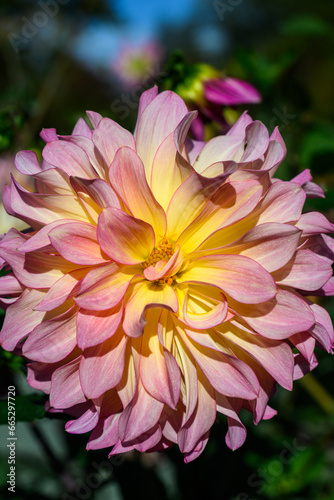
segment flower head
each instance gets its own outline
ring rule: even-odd
[[[127,45],[122,48],[116,60],[112,63],[112,68],[121,82],[129,87],[134,87],[135,85],[142,84],[146,79],[148,74],[152,77],[154,77],[158,71],[163,55],[163,49],[157,42],[151,41],[142,46],[134,45]]]
[[[177,53],[172,58],[171,68],[177,68],[166,81],[166,86],[176,91],[184,100],[189,108],[198,110],[198,115],[193,121],[190,128],[192,136],[197,140],[203,140],[206,135],[205,125],[213,123],[220,131],[220,133],[225,133],[236,120],[235,113],[231,108],[243,104],[252,104],[261,102],[261,95],[254,86],[247,82],[236,78],[229,77],[212,67],[206,64],[195,64],[189,65],[184,62],[182,56]]]
[[[110,119],[88,111],[92,129],[81,119],[70,136],[58,136],[53,128],[42,131],[44,163],[40,166],[34,153],[24,150],[15,157],[18,170],[35,178],[36,193],[28,193],[15,182],[3,192],[6,211],[28,223],[34,231],[24,234],[12,229],[0,243],[0,258],[11,272],[0,280],[0,290],[7,309],[0,342],[7,351],[21,345],[24,356],[32,361],[28,366],[29,385],[49,394],[50,409],[72,414],[78,418],[67,423],[67,431],[77,433],[91,432],[88,449],[112,448],[111,454],[132,450],[161,450],[177,442],[187,462],[197,457],[205,448],[217,411],[227,416],[226,444],[234,450],[245,441],[246,431],[239,417],[241,407],[253,412],[255,424],[276,414],[267,403],[276,383],[291,391],[293,380],[302,376],[318,364],[313,350],[316,344],[331,352],[333,344],[333,330],[328,313],[305,296],[333,294],[332,268],[334,243],[326,234],[334,228],[321,213],[301,213],[307,193],[322,197],[307,171],[289,183],[272,177],[285,155],[285,146],[277,128],[269,138],[267,128],[244,113],[227,135],[214,138],[206,144],[185,139],[196,112],[189,112],[181,98],[170,90],[158,95],[156,87],[142,94],[134,136]]]

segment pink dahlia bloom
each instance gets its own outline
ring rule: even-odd
[[[112,68],[120,81],[128,87],[133,87],[139,84],[143,84],[143,81],[149,77],[153,77],[157,74],[163,55],[163,49],[157,42],[151,41],[142,46],[132,45],[127,45],[122,48],[116,60],[112,63]]]
[[[291,391],[294,380],[316,367],[315,345],[332,352],[333,330],[328,313],[306,296],[334,294],[332,271],[334,243],[328,235],[334,227],[321,213],[301,213],[308,190],[320,197],[323,193],[314,189],[308,172],[287,183],[272,177],[285,155],[285,146],[277,128],[270,137],[265,126],[244,113],[227,135],[214,138],[206,144],[185,139],[196,113],[188,111],[182,99],[171,91],[158,94],[156,87],[142,94],[137,125],[133,135],[108,118],[88,111],[92,129],[81,119],[70,136],[58,136],[53,128],[42,132],[44,165],[40,166],[34,153],[25,150],[16,155],[17,170],[34,177],[37,193],[29,193],[15,182],[3,192],[6,211],[31,225],[33,231],[25,235],[13,228],[0,243],[0,254],[4,267],[12,271],[0,280],[0,288],[7,310],[0,341],[7,351],[22,346],[22,354],[31,361],[28,366],[28,383],[49,395],[49,408],[75,416],[65,427],[72,433],[90,432],[87,449],[112,448],[111,455],[134,449],[141,451],[163,450],[176,442],[188,462],[203,452],[218,411],[227,417],[226,444],[233,450],[242,445],[247,434],[238,414],[243,407],[253,413],[255,424],[277,413],[267,403],[277,383]]]

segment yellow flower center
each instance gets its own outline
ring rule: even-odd
[[[150,266],[154,266],[157,262],[163,260],[167,262],[174,253],[174,248],[172,244],[168,242],[167,238],[163,238],[160,242],[158,246],[158,247],[153,250],[148,258],[143,264],[144,269],[145,269]]]

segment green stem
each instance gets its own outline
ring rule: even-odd
[[[324,411],[328,414],[334,414],[334,400],[330,393],[326,390],[312,374],[307,374],[306,376],[299,380],[300,383],[308,392]]]

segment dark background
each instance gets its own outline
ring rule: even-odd
[[[47,1],[9,0],[0,3],[0,175],[5,176],[3,159],[10,159],[19,149],[34,149],[39,155],[43,144],[38,134],[42,127],[55,127],[60,134],[69,134],[77,119],[89,108],[112,118],[131,130],[135,122],[139,93],[153,83],[164,84],[164,60],[157,75],[138,83],[135,90],[124,86],[112,67],[125,42],[141,45],[153,39],[160,43],[167,61],[174,49],[181,49],[188,63],[210,63],[231,76],[245,79],[257,87],[263,97],[262,103],[248,107],[253,119],[261,119],[271,131],[278,124],[288,148],[288,156],[276,175],[287,180],[309,167],[315,179],[326,191],[326,199],[308,200],[306,210],[320,210],[334,222],[334,97],[334,5],[332,1],[303,0],[271,2],[263,0],[183,1],[156,2],[85,0],[53,0],[53,9]],[[253,500],[275,499],[298,500],[334,500],[334,427],[333,394],[334,362],[330,355],[318,351],[319,365],[313,374],[296,383],[292,393],[279,388],[270,405],[279,410],[276,417],[255,427],[246,413],[241,416],[248,428],[248,438],[240,450],[232,452],[225,446],[226,421],[222,418],[214,425],[206,450],[196,461],[186,466],[176,446],[165,453],[140,455],[134,452],[107,463],[108,450],[85,452],[86,436],[69,435],[64,430],[65,419],[58,416],[45,418],[43,406],[45,398],[29,388],[25,381],[25,366],[20,358],[2,351],[0,359],[0,393],[6,398],[8,384],[16,385],[18,417],[17,432],[16,494],[7,493],[6,481],[8,450],[6,446],[7,426],[0,426],[0,498],[27,499],[92,499],[99,500],[160,499],[176,500],[215,499]],[[334,300],[330,298],[318,301],[334,314]],[[0,406],[0,421],[5,424],[7,399]],[[119,100],[128,102],[126,112],[117,110]],[[48,4],[51,13],[41,17],[42,5]]]

